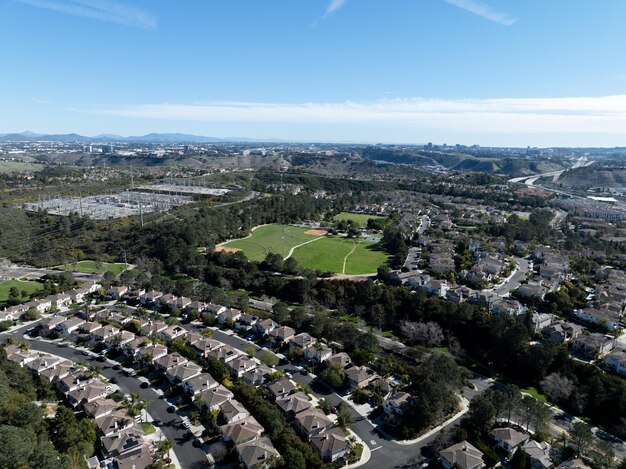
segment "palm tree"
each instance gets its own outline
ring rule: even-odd
[[[173,445],[172,441],[168,439],[166,439],[157,442],[157,454],[162,458],[163,458],[167,456],[167,459],[170,459],[169,454],[170,450],[172,449]]]
[[[140,393],[130,393],[129,397],[126,399],[124,404],[127,409],[130,416],[133,417],[140,415],[142,410],[146,408],[146,402],[143,397]]]

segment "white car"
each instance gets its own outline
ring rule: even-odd
[[[185,419],[184,418],[183,423],[184,428],[189,429],[191,426],[191,424],[189,420]]]

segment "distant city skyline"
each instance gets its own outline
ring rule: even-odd
[[[626,146],[626,64],[619,59],[626,45],[622,28],[626,15],[626,5],[620,0],[596,2],[558,0],[515,2],[511,0],[328,0],[259,2],[255,0],[189,1],[182,7],[166,0],[138,0],[131,5],[117,0],[4,0],[0,2],[0,41],[11,46],[2,48],[4,94],[0,94],[0,133],[18,132],[141,135],[149,133],[185,133],[222,138],[234,137],[318,142],[478,144],[482,146]]]

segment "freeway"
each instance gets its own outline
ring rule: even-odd
[[[25,328],[20,328],[6,335],[20,341],[27,339],[31,345],[31,349],[53,354],[74,362],[85,361],[102,368],[101,374],[108,379],[116,377],[118,386],[126,393],[140,393],[148,403],[147,411],[153,418],[161,421],[160,427],[166,437],[173,442],[173,450],[183,469],[198,469],[208,467],[206,455],[202,449],[193,446],[194,438],[189,431],[182,428],[182,420],[180,416],[166,412],[170,404],[161,398],[152,388],[142,389],[140,380],[135,376],[129,375],[123,370],[114,370],[110,364],[101,362],[91,355],[87,356],[80,351],[65,344],[32,339],[23,335]]]

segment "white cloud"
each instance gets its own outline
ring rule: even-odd
[[[511,16],[505,13],[500,12],[488,5],[475,0],[444,0],[445,2],[470,12],[481,17],[505,26],[510,26],[516,22],[517,18]]]
[[[346,0],[330,0],[330,2],[323,16],[324,17],[326,17],[332,14],[339,9],[345,4]]]
[[[151,13],[144,10],[113,1],[105,0],[13,0],[15,1],[37,7],[77,16],[136,27],[147,29],[156,29],[157,23],[156,17]]]
[[[72,109],[78,112],[110,116],[169,121],[277,124],[329,124],[347,127],[372,124],[380,126],[381,133],[393,129],[403,128],[459,133],[516,135],[523,134],[599,134],[626,137],[626,95],[600,97],[484,99],[387,99],[371,102],[295,103],[214,102],[202,105],[178,104],[151,104],[91,109]]]

